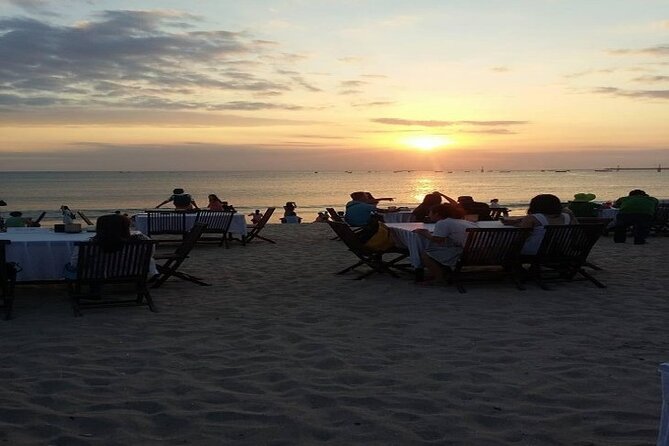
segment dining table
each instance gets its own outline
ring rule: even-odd
[[[96,234],[84,231],[76,233],[55,232],[49,228],[7,228],[7,232],[0,233],[0,240],[9,240],[10,244],[6,246],[6,260],[17,264],[19,268],[17,275],[17,282],[50,281],[64,280],[64,267],[69,261],[75,248],[75,242],[87,241]]]

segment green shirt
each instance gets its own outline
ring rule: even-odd
[[[633,196],[621,197],[617,202],[620,212],[627,214],[635,213],[640,214],[655,215],[656,209],[659,201],[653,197],[641,195],[637,195]]]
[[[26,219],[25,219],[21,217],[8,217],[5,221],[5,222],[6,227],[25,227],[26,225]]]

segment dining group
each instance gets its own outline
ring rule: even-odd
[[[444,267],[451,268],[455,266],[463,250],[467,237],[467,229],[479,227],[477,222],[494,219],[491,215],[501,215],[503,225],[524,228],[530,230],[520,253],[525,256],[536,255],[545,233],[545,226],[579,224],[579,218],[595,217],[597,209],[603,205],[594,204],[595,194],[575,194],[574,200],[565,204],[554,194],[538,194],[531,199],[525,216],[509,218],[504,207],[501,213],[490,212],[499,206],[497,200],[492,200],[491,205],[473,200],[472,196],[461,196],[455,200],[440,192],[436,191],[425,196],[424,200],[411,213],[411,220],[417,222],[434,223],[433,229],[417,228],[412,231],[429,241],[421,254],[421,259],[428,271],[427,281],[444,279]],[[357,232],[360,241],[370,249],[388,249],[397,242],[390,236],[379,237],[381,233],[389,232],[383,223],[385,215],[397,211],[393,208],[378,208],[379,202],[393,198],[376,198],[368,192],[358,191],[351,194],[351,199],[346,205],[344,219],[350,226],[360,228]],[[635,244],[645,244],[658,206],[658,200],[639,188],[611,203],[617,212],[614,227],[614,242],[624,244],[630,226]]]

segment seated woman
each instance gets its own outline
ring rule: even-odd
[[[301,223],[302,218],[296,215],[295,210],[297,206],[295,202],[287,202],[284,208],[284,216],[280,219],[281,223]]]
[[[224,202],[223,202],[218,198],[216,194],[209,194],[208,197],[208,201],[207,209],[213,211],[223,211],[224,209]]]
[[[575,224],[576,220],[570,212],[566,212],[563,208],[560,200],[557,196],[550,194],[540,194],[531,199],[526,216],[520,220],[515,222],[514,225],[525,228],[531,228],[532,230],[521,251],[521,254],[529,256],[536,255],[545,233],[545,225],[562,225]]]
[[[99,243],[103,251],[107,253],[113,253],[121,250],[126,242],[133,240],[150,240],[142,233],[130,234],[130,219],[126,216],[118,214],[110,214],[99,217],[96,222],[96,235],[89,240]],[[76,275],[79,252],[77,248],[73,252],[69,262],[65,267],[65,277],[69,279],[75,279]],[[150,276],[157,274],[157,269],[153,258],[150,263],[149,272]]]
[[[435,191],[431,193],[426,195],[423,200],[412,212],[413,220],[418,222],[422,222],[428,219],[429,215],[430,209],[434,206],[441,204],[443,198],[451,204],[453,205],[457,205],[456,201],[438,191]]]
[[[421,258],[431,277],[428,279],[444,280],[443,266],[454,267],[462,252],[467,236],[466,229],[477,227],[475,223],[464,220],[464,212],[460,207],[449,204],[440,204],[431,209],[429,217],[436,222],[432,235],[427,229],[416,229],[414,232],[431,240],[430,246],[421,254]]]

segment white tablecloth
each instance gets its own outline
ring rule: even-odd
[[[10,240],[11,244],[6,247],[7,261],[17,262],[22,269],[17,276],[17,281],[58,280],[63,279],[63,268],[70,260],[74,247],[74,241],[86,241],[96,234],[86,232],[70,234],[66,233],[55,233],[52,229],[38,228],[17,228],[13,231],[11,227],[7,233],[0,233],[0,239]]]
[[[426,229],[432,233],[435,225],[433,223],[429,224],[417,222],[411,222],[409,223],[385,223],[391,229],[391,236],[398,245],[406,247],[409,251],[409,257],[411,265],[415,268],[423,268],[421,257],[421,253],[429,246],[430,242],[427,238],[413,232],[416,229]],[[501,221],[484,221],[476,223],[479,228],[499,228],[504,227]]]
[[[245,217],[243,214],[236,213],[233,217],[229,230],[230,233],[239,236],[247,235],[247,229]],[[148,218],[146,213],[139,213],[134,216],[135,228],[139,231],[145,234],[147,234]],[[196,213],[186,214],[186,230],[190,229],[194,225],[196,218]]]
[[[411,265],[415,268],[423,268],[423,264],[420,255],[429,246],[430,242],[427,238],[413,232],[416,229],[428,229],[431,233],[434,228],[434,224],[430,224],[415,222],[411,223],[386,223],[396,244],[406,247],[409,251],[409,258]]]
[[[389,212],[382,214],[383,218],[386,223],[396,223],[411,222],[413,215],[411,211],[399,211],[397,212]]]

